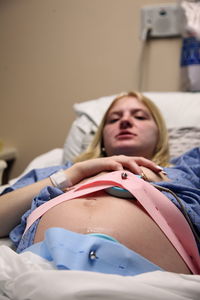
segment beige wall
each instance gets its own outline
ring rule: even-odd
[[[138,80],[139,60],[142,46],[139,36],[139,28],[140,6],[160,3],[164,1],[126,0],[0,0],[0,7],[0,137],[4,140],[5,144],[15,146],[18,151],[18,157],[11,177],[17,176],[34,157],[54,148],[63,146],[64,140],[74,116],[72,108],[72,103],[82,101],[127,90],[138,89]],[[176,38],[174,39],[164,39],[150,42],[146,49],[147,53],[145,63],[145,79],[143,90],[150,91],[175,91],[179,89],[179,60],[181,40]],[[177,2],[168,0],[163,2],[165,3]]]

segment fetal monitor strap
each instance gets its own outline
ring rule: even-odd
[[[155,187],[160,191],[164,191],[169,193],[172,194],[177,201],[180,207],[181,211],[186,219],[197,241],[200,243],[200,239],[199,234],[195,229],[192,223],[185,207],[184,204],[183,204],[181,199],[171,190],[165,187],[160,186],[155,184],[151,184]]]

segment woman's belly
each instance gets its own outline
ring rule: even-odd
[[[64,202],[52,208],[43,215],[38,225],[34,242],[38,242],[43,240],[45,230],[51,227],[61,227],[76,232],[85,234],[92,233],[103,233],[113,237],[130,249],[138,253],[159,266],[165,270],[173,272],[189,274],[190,272],[186,265],[178,253],[160,229],[150,217],[145,213],[143,209],[137,201],[118,198],[109,195],[103,191],[99,191],[84,197]]]

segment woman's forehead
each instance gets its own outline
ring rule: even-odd
[[[115,111],[117,111],[125,109],[140,109],[145,111],[150,112],[148,108],[147,108],[145,104],[144,104],[139,100],[135,97],[131,96],[126,96],[122,98],[121,98],[115,102],[112,106],[109,111],[109,114]]]

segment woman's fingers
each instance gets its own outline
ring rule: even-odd
[[[93,159],[79,163],[78,167],[81,174],[82,174],[82,178],[91,176],[99,173],[103,171],[113,171],[122,170],[123,168],[122,164],[115,159],[108,157],[110,158],[101,158]]]
[[[136,162],[138,166],[140,166],[148,168],[157,173],[161,172],[163,169],[163,168],[157,165],[152,161],[148,159],[141,157],[135,157],[134,160],[135,164]],[[130,159],[131,161],[131,158]]]
[[[135,174],[142,175],[142,168],[140,167],[145,167],[150,169],[151,170],[156,173],[162,172],[162,168],[158,166],[153,162],[145,158],[141,157],[131,157],[123,155],[119,155],[115,156],[101,158],[98,158],[85,161],[75,164],[74,166],[77,170],[77,179],[78,181],[85,178],[92,176],[104,171],[116,171],[126,169],[134,173]]]
[[[131,172],[142,175],[142,171],[141,167],[145,167],[150,169],[154,172],[158,173],[162,171],[162,167],[158,166],[153,162],[145,158],[141,157],[132,157],[120,155],[119,156],[115,156],[115,159],[122,164],[124,168],[129,169]]]

